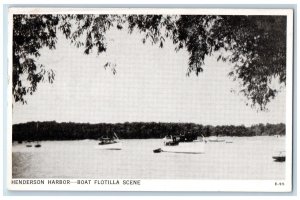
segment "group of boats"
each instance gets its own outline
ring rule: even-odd
[[[39,141],[33,142],[31,140],[26,142],[26,147],[30,148],[31,147],[40,148],[42,146]],[[36,132],[38,132],[38,122],[36,125]],[[19,141],[19,143],[22,143],[22,141]]]
[[[26,141],[26,145],[24,145],[28,148],[32,147],[39,148],[42,146],[39,141],[34,142],[30,141]],[[20,140],[18,143],[22,143]]]
[[[197,154],[200,153],[204,153],[204,144],[207,142],[202,135],[202,137],[195,138],[190,136],[184,135],[180,135],[178,136],[167,136],[163,138],[163,147],[153,150],[154,153],[166,152],[183,153],[193,153]],[[113,137],[103,137],[99,138],[99,142],[98,143],[95,147],[96,149],[115,150],[121,150],[122,148],[122,143],[118,137],[116,133],[114,133]]]
[[[181,134],[183,135],[174,136],[170,135],[163,138],[163,143],[161,148],[154,149],[153,151],[154,153],[169,152],[178,153],[197,154],[201,154],[205,152],[205,143],[210,142],[225,142],[225,140],[223,139],[219,139],[218,137],[214,138],[213,137],[207,140],[206,140],[204,136],[197,137],[189,135]],[[103,137],[99,138],[99,142],[98,143],[95,147],[96,149],[117,150],[121,150],[122,148],[122,143],[119,139],[116,133],[114,133],[113,137]]]
[[[153,150],[154,153],[169,152],[176,153],[197,154],[201,154],[205,153],[205,144],[208,142],[214,143],[215,142],[219,143],[223,142],[226,143],[232,143],[232,141],[226,141],[223,139],[214,136],[212,137],[206,138],[202,135],[197,137],[183,134],[182,135],[174,136],[170,135],[163,138],[162,147]],[[96,149],[111,150],[122,150],[122,143],[115,132],[112,137],[103,137],[99,138],[98,143],[95,147]],[[271,157],[277,162],[284,162],[286,157],[285,151],[280,151],[275,154]],[[37,141],[34,145],[34,143],[30,141],[26,144],[26,147],[31,147],[40,148],[41,144]]]
[[[222,139],[216,136],[209,137],[208,139],[203,136],[203,135],[196,137],[183,134],[182,135],[176,136],[165,136],[163,139],[163,147],[156,149],[153,150],[154,153],[167,152],[180,153],[197,154],[201,154],[205,153],[205,144],[208,142],[213,143],[217,142],[218,143],[224,142],[229,143],[234,143],[231,141],[225,141],[225,139]]]
[[[171,135],[169,136],[165,136],[163,139],[163,147],[156,149],[153,150],[154,153],[168,152],[179,153],[198,154],[201,154],[205,152],[205,143],[207,142],[204,138],[204,136],[199,137],[195,137],[186,135],[173,136]]]
[[[168,152],[175,153],[197,154],[201,154],[205,153],[205,144],[208,142],[215,143],[213,142],[222,143],[220,142],[229,143],[234,143],[231,141],[225,141],[225,139],[222,139],[214,136],[207,139],[202,135],[201,137],[195,137],[183,134],[183,135],[174,136],[170,135],[163,138],[163,142],[162,147],[153,150],[154,153]],[[115,133],[114,132],[114,136],[112,138],[104,137],[100,138],[99,141],[98,145],[96,147],[97,149],[116,150],[121,150],[122,148],[122,143]],[[281,151],[271,157],[277,162],[284,162],[285,160],[285,151]]]

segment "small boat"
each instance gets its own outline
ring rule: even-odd
[[[276,153],[277,154],[271,157],[273,158],[275,162],[285,162],[286,158],[285,151],[278,151],[280,152]]]
[[[162,152],[162,149],[160,148],[156,149],[153,150],[154,153],[158,153]]]
[[[26,142],[26,145],[24,146],[28,147],[32,147],[33,145],[32,146],[32,142],[33,141],[29,140],[24,142]]]
[[[34,147],[39,148],[41,147],[41,144],[38,143],[34,145]]]
[[[165,136],[163,139],[164,145],[167,146],[175,146],[179,144],[180,138],[175,136]]]
[[[122,144],[116,134],[117,133],[114,133],[114,137],[111,138],[107,137],[102,137],[99,139],[99,143],[98,144],[95,148],[97,149],[112,150],[121,150],[122,148]]]
[[[164,145],[162,148],[157,149],[153,150],[154,153],[167,152],[177,153],[196,154],[203,154],[205,151],[205,141],[204,139],[200,140],[199,139],[193,140],[178,140],[179,137],[172,137],[171,135],[171,142],[170,139],[166,137],[163,139]],[[179,138],[183,138],[182,136]]]
[[[218,137],[212,136],[214,137],[211,137],[207,140],[210,142],[225,142],[225,139],[219,139]]]

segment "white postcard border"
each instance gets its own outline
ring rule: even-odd
[[[195,9],[187,8],[183,9],[153,8],[9,8],[8,43],[8,54],[10,57],[8,61],[9,65],[8,70],[8,83],[7,92],[8,96],[7,115],[7,159],[7,185],[9,190],[28,191],[215,191],[252,192],[290,192],[292,188],[292,117],[293,71],[293,9],[199,9]],[[192,15],[196,14],[236,15],[287,15],[287,64],[286,68],[287,72],[286,87],[286,179],[284,180],[193,180],[171,179],[161,180],[163,179],[140,179],[140,185],[122,185],[124,179],[54,179],[55,180],[69,180],[76,183],[79,180],[91,180],[91,182],[102,180],[119,181],[120,184],[91,184],[48,184],[48,180],[54,180],[52,179],[42,179],[47,184],[12,184],[12,180],[23,180],[21,179],[12,179],[12,105],[12,97],[11,93],[12,81],[12,34],[13,30],[12,19],[13,14],[57,14],[61,13],[70,14],[187,14]],[[23,179],[26,180],[38,180],[36,179]]]

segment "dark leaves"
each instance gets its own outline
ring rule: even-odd
[[[117,29],[121,30],[122,28],[123,30],[123,26],[119,24],[117,24]]]
[[[40,56],[40,49],[44,47],[51,49],[55,49],[55,45],[57,40],[56,35],[56,29],[59,21],[57,15],[14,15],[13,18],[13,75],[13,86],[12,91],[14,98],[16,102],[21,101],[22,103],[26,103],[24,96],[29,93],[29,94],[33,94],[36,90],[38,83],[44,79],[45,71],[42,65],[37,65],[35,59]],[[26,80],[28,82],[25,84]]]
[[[123,29],[124,25],[128,25],[129,34],[136,29],[144,36],[142,42],[150,41],[151,44],[157,44],[160,48],[164,47],[165,40],[168,38],[172,40],[176,51],[186,49],[189,53],[189,63],[187,75],[193,72],[197,75],[202,72],[205,58],[211,55],[217,55],[217,61],[229,62],[234,63],[235,67],[229,74],[233,79],[242,82],[240,91],[252,102],[251,106],[258,105],[263,110],[269,101],[275,97],[278,91],[270,87],[272,77],[278,77],[281,84],[286,82],[286,16],[239,16],[185,15],[178,16],[171,15],[13,15],[13,22],[13,93],[15,100],[25,102],[23,98],[28,92],[32,94],[36,89],[37,84],[47,76],[50,83],[54,81],[54,72],[50,71],[46,73],[41,66],[36,64],[34,58],[40,57],[40,49],[44,47],[54,49],[57,41],[56,34],[57,28],[78,48],[84,47],[83,52],[89,55],[95,48],[98,54],[106,51],[107,45],[105,36],[107,31],[114,26],[119,30]],[[27,91],[21,78],[25,74],[32,88]],[[110,67],[115,75],[115,64],[108,62],[104,67]]]
[[[286,65],[285,61],[286,59],[286,17],[276,16],[278,17],[268,16],[182,16],[176,21],[177,29],[177,34],[174,38],[173,43],[177,45],[176,50],[183,48],[183,43],[190,54],[188,76],[193,70],[197,75],[204,70],[200,67],[204,64],[205,57],[213,52],[221,54],[217,57],[217,61],[228,61],[236,64],[235,69],[229,74],[233,79],[242,81],[242,86],[241,91],[248,99],[252,101],[252,106],[259,105],[262,111],[270,100],[274,98],[278,91],[270,87],[271,82],[270,77],[278,77],[281,83],[285,83]],[[223,55],[221,52],[230,52]]]
[[[105,71],[107,68],[110,68],[114,76],[117,72],[116,69],[116,64],[115,63],[107,62],[104,66]]]

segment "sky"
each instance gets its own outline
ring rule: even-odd
[[[84,55],[83,49],[74,47],[62,35],[58,33],[58,42],[55,50],[42,49],[39,61],[49,69],[54,69],[56,76],[53,84],[45,82],[39,84],[36,92],[32,95],[26,95],[27,104],[13,103],[13,124],[36,121],[79,122],[90,123],[145,122],[189,122],[207,125],[239,125],[243,124],[247,126],[260,123],[285,123],[285,88],[267,105],[268,111],[259,111],[246,105],[247,100],[244,96],[238,93],[238,83],[231,80],[227,75],[232,67],[232,63],[217,62],[214,55],[206,58],[203,72],[198,76],[193,74],[186,76],[188,65],[188,52],[184,49],[175,53],[173,43],[167,40],[163,48],[148,43],[142,44],[142,35],[136,33],[128,34],[127,30],[118,31],[113,30],[106,33],[108,43],[106,52],[97,56],[96,49],[91,55]],[[117,74],[113,74],[111,69],[103,67],[107,61],[116,65]]]

